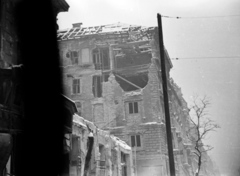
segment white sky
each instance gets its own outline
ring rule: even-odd
[[[92,26],[116,23],[117,22],[147,26],[157,26],[157,13],[168,16],[172,16],[189,17],[185,19],[162,18],[164,42],[171,58],[179,58],[179,60],[172,60],[173,66],[171,75],[175,81],[182,89],[183,95],[187,102],[190,102],[191,96],[195,93],[202,95],[208,95],[211,99],[212,104],[208,111],[221,127],[217,132],[211,134],[209,138],[206,142],[215,148],[209,153],[220,168],[221,172],[230,175],[240,166],[240,86],[240,16],[236,17],[204,18],[188,18],[193,17],[240,15],[240,0],[160,0],[120,0],[67,0],[70,6],[69,11],[58,14],[58,20],[59,28],[63,29],[72,27],[72,23],[82,22],[84,26]],[[193,59],[196,57],[227,57],[225,58]],[[230,58],[233,56],[238,56],[238,58]]]

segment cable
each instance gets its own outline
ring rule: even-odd
[[[240,56],[219,56],[217,57],[184,57],[186,58],[182,57],[178,58],[179,57],[175,58],[171,58],[171,60],[175,60],[190,59],[215,59],[219,58],[224,59],[224,58],[227,59],[231,58],[229,59],[236,58],[240,58]]]
[[[184,19],[196,19],[211,18],[216,18],[231,17],[240,17],[240,15],[232,15],[218,16],[209,16],[195,17],[183,17],[175,16],[177,17],[171,16],[167,16],[163,15],[161,16],[165,18],[169,18]]]

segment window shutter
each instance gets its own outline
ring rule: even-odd
[[[78,79],[77,82],[77,93],[80,93],[80,79]]]
[[[135,136],[131,136],[131,146],[134,147],[135,145]]]
[[[129,114],[132,114],[133,112],[133,103],[130,102],[129,105]]]
[[[138,113],[138,102],[134,102],[134,113]]]
[[[73,79],[72,90],[73,88],[72,92],[73,90],[73,94],[76,94],[76,81],[77,80]]]
[[[141,142],[140,135],[136,135],[136,137],[137,147],[141,147]]]

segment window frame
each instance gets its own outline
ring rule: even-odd
[[[103,77],[100,75],[93,75],[92,78],[92,91],[94,98],[99,98],[103,97],[103,83],[102,85],[103,79],[102,81]]]
[[[92,55],[93,63],[95,66],[96,71],[97,70],[101,70],[102,68],[102,54],[100,50],[99,49],[95,49],[92,51]]]
[[[110,63],[109,48],[96,48],[92,50],[92,61],[94,65],[96,70],[109,70],[110,68]]]
[[[73,65],[78,65],[79,63],[79,59],[78,61],[79,57],[79,52],[77,51],[70,51],[70,57],[72,66]],[[74,56],[74,53],[76,53],[76,56]]]
[[[82,78],[73,78],[72,81],[71,90],[71,94],[74,95],[78,95],[82,93],[81,79]],[[79,91],[74,92],[75,88],[74,90],[74,86],[77,86],[78,85],[78,87]],[[75,80],[78,80],[78,84],[75,84],[74,83]]]
[[[142,140],[142,135],[138,133],[139,134],[130,134],[130,146],[133,148],[137,147],[135,148],[139,149],[142,149],[143,145]],[[139,136],[139,141],[140,147],[138,144],[137,136]],[[132,137],[134,137],[134,147],[132,141]]]
[[[129,101],[128,103],[127,101],[128,107],[128,114],[130,115],[139,114],[140,113],[139,110],[139,101]]]

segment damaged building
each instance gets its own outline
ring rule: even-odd
[[[92,176],[116,175],[129,176],[133,176],[133,172],[132,153],[131,147],[123,141],[116,137],[112,135],[108,131],[104,131],[98,128],[91,122],[83,118],[76,114],[73,114],[73,124],[72,128],[73,130],[71,134],[65,134],[67,152],[69,157],[69,170],[70,176],[83,176],[87,175]]]
[[[58,37],[62,72],[63,70],[63,78],[65,95],[75,101],[78,110],[78,114],[93,122],[97,127],[108,131],[118,137],[132,147],[132,160],[134,168],[134,175],[141,176],[169,175],[169,165],[167,147],[163,99],[158,36],[158,27],[147,27],[118,23],[114,24],[89,27],[83,27],[81,23],[74,23],[72,28],[58,31]],[[164,54],[168,84],[168,89],[172,127],[172,136],[175,160],[176,175],[183,176],[190,176],[193,172],[193,168],[191,148],[191,144],[186,137],[186,130],[189,126],[189,115],[187,105],[181,94],[181,90],[174,82],[169,74],[172,64],[166,48]]]

